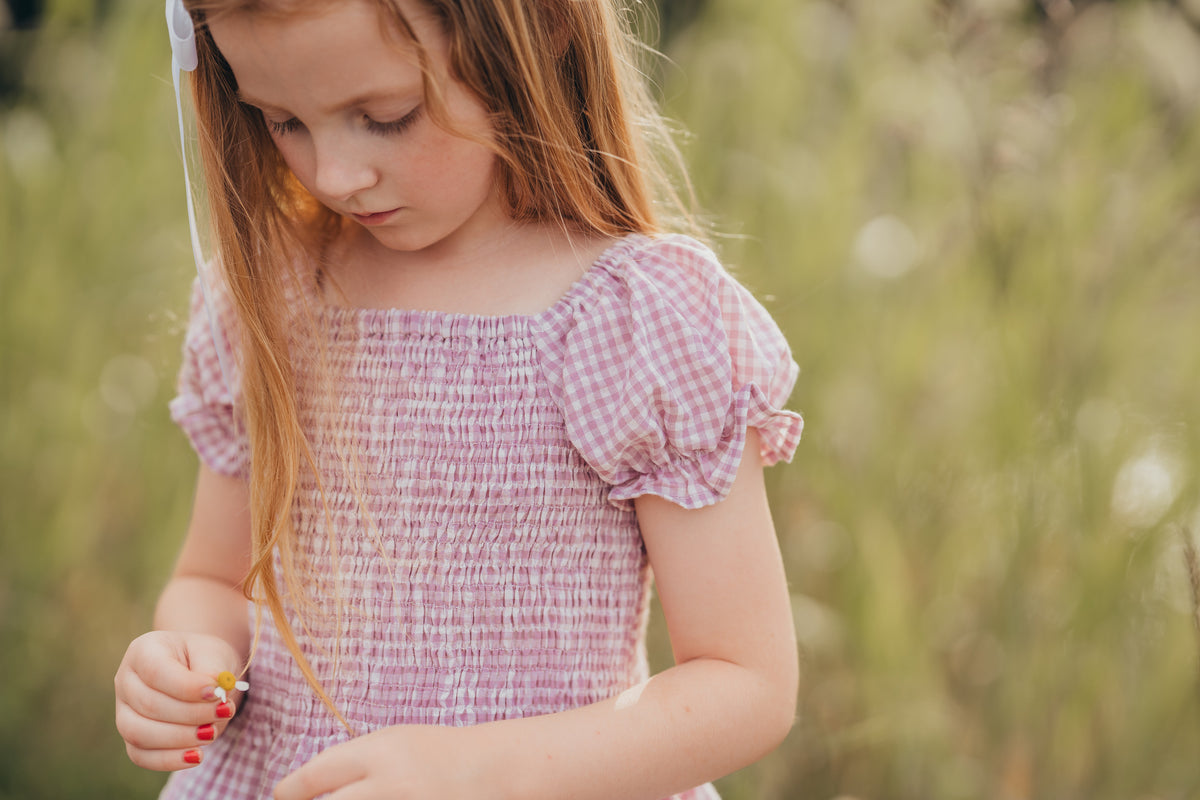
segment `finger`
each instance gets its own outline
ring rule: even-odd
[[[368,780],[364,779],[350,783],[322,797],[321,800],[371,800],[380,797],[379,787]],[[391,794],[396,792],[398,788],[393,785],[389,787]],[[394,796],[389,793],[387,796]]]
[[[166,695],[187,701],[201,701],[216,698],[212,691],[216,681],[205,669],[192,669],[185,644],[157,639],[148,641],[145,652],[131,664],[131,670],[148,686]]]
[[[127,753],[131,761],[136,765],[145,769],[157,771],[176,771],[191,768],[203,762],[205,752],[202,748],[196,747],[184,749],[156,750],[143,750],[127,744]]]
[[[237,707],[232,700],[228,700],[218,704],[215,709],[215,714],[216,718],[219,723],[227,724],[237,712]]]
[[[275,800],[310,800],[326,793],[339,791],[361,781],[366,775],[365,771],[354,759],[344,756],[337,746],[325,751],[294,772],[287,776],[276,785],[274,796]]]
[[[195,726],[221,718],[219,705],[212,701],[201,701],[189,702],[167,695],[148,686],[133,675],[128,681],[119,695],[120,700],[140,717],[163,722]]]
[[[196,725],[164,722],[139,716],[126,706],[118,709],[116,723],[118,731],[128,745],[142,751],[161,750],[180,750],[199,747],[215,740],[226,726],[212,722],[206,722]]]

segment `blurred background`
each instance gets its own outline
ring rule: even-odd
[[[776,754],[719,784],[726,798],[1183,800],[1200,796],[1200,652],[1187,552],[1199,520],[1200,278],[1200,2],[1038,0],[661,0],[659,45],[670,58],[654,75],[670,114],[689,132],[683,142],[701,201],[720,232],[721,253],[781,321],[803,370],[792,403],[807,419],[806,437],[793,463],[768,473],[779,534],[788,567],[805,670],[797,727]],[[142,632],[185,529],[195,458],[167,418],[192,273],[161,4],[123,0],[8,0],[0,23],[0,799],[153,798],[163,778],[131,766],[113,726],[111,677],[129,640]],[[659,665],[668,659],[660,625],[651,648]]]

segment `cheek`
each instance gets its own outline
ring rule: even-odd
[[[448,169],[461,189],[471,188],[477,191],[491,188],[496,157],[492,149],[479,140],[490,140],[493,134],[486,109],[459,84],[453,83],[447,97],[448,109],[455,128],[467,136],[457,136],[438,130],[441,136],[440,151],[449,163]]]
[[[495,156],[490,149],[473,141],[457,138],[452,153],[449,158],[449,170],[453,173],[452,178],[460,189],[479,193],[490,189],[493,182]]]
[[[407,158],[401,157],[394,161],[399,178],[408,183],[419,182],[430,188],[460,196],[484,191],[491,186],[494,155],[487,147],[470,140],[435,129],[432,133],[418,142],[413,142],[412,155]]]
[[[311,191],[312,165],[310,149],[305,143],[302,136],[291,134],[289,135],[273,135],[272,138],[279,153],[285,163],[305,188]]]

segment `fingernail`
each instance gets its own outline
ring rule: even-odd
[[[217,697],[213,687],[209,687],[204,690],[202,696],[202,700],[207,701],[215,700]]]
[[[216,709],[216,715],[218,718],[227,719],[233,716],[233,708],[231,704],[227,702],[221,702]]]
[[[196,735],[199,740],[208,741],[212,741],[215,736],[215,729],[212,723],[200,725],[197,729]]]
[[[190,764],[199,764],[201,761],[201,752],[198,750],[192,749],[194,750],[189,750],[184,753],[183,758],[184,762]]]

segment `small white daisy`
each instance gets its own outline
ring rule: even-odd
[[[241,691],[245,691],[249,689],[249,682],[237,680],[234,674],[228,671],[224,671],[219,674],[217,678],[217,685],[214,691],[215,695],[223,702],[227,702],[227,693],[235,689]]]

